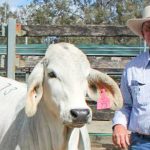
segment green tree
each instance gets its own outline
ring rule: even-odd
[[[7,19],[10,17],[16,17],[14,13],[10,10],[10,6],[6,3],[2,3],[2,5],[0,5],[0,17],[1,15],[0,19],[1,23],[7,23]]]

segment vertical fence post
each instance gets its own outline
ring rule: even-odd
[[[8,25],[7,40],[7,77],[10,78],[15,79],[15,67],[16,51],[16,20],[12,18],[9,18],[8,21]]]

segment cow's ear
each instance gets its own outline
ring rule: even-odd
[[[37,106],[42,97],[43,93],[43,86],[44,70],[44,59],[41,61],[35,66],[28,79],[28,83],[27,96],[26,100],[25,111],[28,117],[32,117],[36,112],[37,110]]]
[[[106,74],[103,73],[94,69],[91,69],[90,73],[88,77],[88,82],[89,86],[88,91],[88,96],[93,100],[99,100],[97,99],[101,96],[100,94],[101,89],[105,89],[105,92],[107,96],[110,100],[110,103],[111,109],[115,110],[120,108],[122,107],[122,103],[123,101],[121,92],[118,85],[117,84],[111,77]]]

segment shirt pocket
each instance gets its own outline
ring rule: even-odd
[[[131,88],[131,93],[133,101],[133,104],[134,106],[139,105],[143,106],[148,104],[149,103],[150,95],[149,89],[148,85],[142,84],[138,85],[131,85],[130,90]]]

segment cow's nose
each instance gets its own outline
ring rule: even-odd
[[[90,111],[89,109],[71,109],[71,111],[70,112],[74,122],[79,123],[87,123],[89,117]]]

